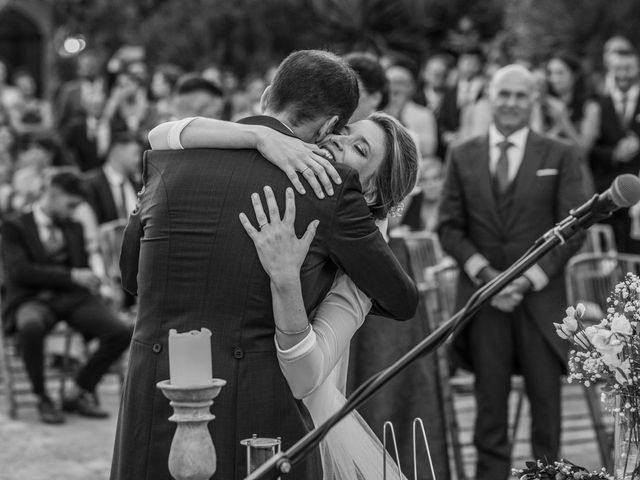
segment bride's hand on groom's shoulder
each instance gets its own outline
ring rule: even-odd
[[[269,128],[265,128],[258,131],[257,150],[268,160],[283,171],[291,181],[295,189],[301,194],[305,195],[306,191],[299,177],[299,173],[305,178],[318,198],[324,198],[325,194],[334,195],[332,182],[340,184],[342,180],[331,162],[326,158],[326,153],[314,144],[306,143],[297,138],[284,135]]]
[[[303,236],[299,240],[294,230],[295,212],[295,200],[292,188],[287,188],[284,215],[281,219],[279,208],[272,189],[266,185],[264,189],[268,215],[265,211],[259,194],[255,193],[251,197],[258,228],[253,227],[252,223],[244,212],[239,215],[240,220],[247,233],[253,241],[262,265],[272,282],[276,283],[280,282],[299,281],[300,269],[315,235],[319,220],[314,220],[309,224]]]

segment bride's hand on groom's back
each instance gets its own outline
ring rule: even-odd
[[[333,189],[332,182],[341,184],[341,178],[332,164],[326,157],[326,153],[314,144],[306,143],[297,138],[284,135],[268,128],[258,130],[257,150],[268,160],[283,171],[288,177],[297,191],[304,195],[306,191],[298,175],[302,175],[306,179],[318,198],[324,198],[325,194],[333,195]]]
[[[319,221],[315,220],[310,223],[302,238],[298,239],[294,230],[295,212],[295,200],[292,188],[287,188],[284,215],[281,219],[279,208],[272,189],[266,185],[264,189],[268,215],[265,211],[259,193],[252,194],[252,202],[258,227],[254,227],[244,212],[239,215],[240,221],[256,247],[261,264],[273,283],[294,281],[299,283],[300,269],[316,232]]]

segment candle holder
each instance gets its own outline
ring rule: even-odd
[[[258,438],[256,434],[252,434],[252,438],[245,439],[240,441],[241,445],[246,446],[246,457],[247,475],[251,474],[259,467],[272,457],[281,451],[281,438]]]
[[[177,428],[172,442],[168,460],[169,471],[175,480],[209,480],[216,470],[216,458],[215,447],[206,425],[216,417],[209,412],[214,400],[219,394],[226,381],[214,378],[209,385],[181,386],[172,385],[169,380],[158,382],[157,386],[169,400],[175,413],[168,419],[177,423]]]

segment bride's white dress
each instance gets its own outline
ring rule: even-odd
[[[362,324],[371,306],[371,302],[344,273],[339,272],[331,290],[316,311],[312,319],[313,328],[301,342],[287,350],[280,349],[276,341],[280,366],[296,398],[301,398],[308,409],[316,426],[323,422],[339,409],[345,402],[346,379],[348,366],[349,344],[353,335]],[[383,480],[383,446],[360,415],[355,410],[331,430],[320,445],[325,480]],[[406,480],[404,476],[399,476],[395,462],[387,455],[387,480]]]

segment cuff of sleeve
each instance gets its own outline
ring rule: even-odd
[[[306,337],[302,339],[299,343],[288,349],[284,350],[279,347],[277,340],[274,335],[274,340],[279,358],[284,361],[293,361],[306,355],[312,351],[316,343],[316,334],[312,327]]]
[[[180,150],[184,149],[184,148],[180,141],[180,137],[182,132],[196,117],[189,117],[184,119],[183,119],[176,122],[172,125],[167,135],[167,141],[169,149],[176,150]]]
[[[523,275],[531,282],[533,291],[539,291],[546,287],[549,282],[549,278],[543,270],[538,264],[535,264],[527,270]]]
[[[478,253],[471,255],[464,265],[464,269],[470,279],[477,283],[481,283],[479,282],[478,275],[482,269],[490,265],[489,261],[482,255]]]

